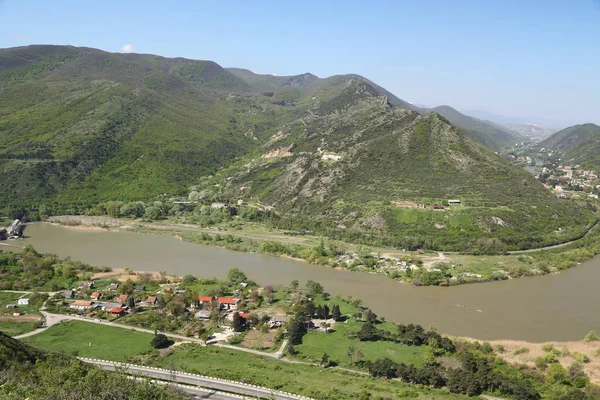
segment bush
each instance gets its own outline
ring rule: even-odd
[[[166,348],[173,344],[173,341],[169,339],[166,335],[162,334],[158,334],[156,335],[155,335],[151,342],[152,346],[157,349]]]
[[[585,336],[584,340],[585,342],[600,341],[600,337],[597,333],[596,331],[592,330]]]
[[[516,350],[515,349],[514,355],[518,355],[525,354],[529,353],[529,348],[523,347],[524,348],[520,348]]]
[[[578,352],[574,352],[572,355],[572,358],[577,361],[581,363],[589,363],[590,361],[589,357],[586,355]]]

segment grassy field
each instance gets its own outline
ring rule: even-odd
[[[295,350],[307,358],[316,362],[320,361],[323,354],[327,353],[331,360],[344,367],[357,368],[353,363],[357,361],[357,357],[350,358],[348,352],[350,347],[354,347],[357,353],[360,349],[363,355],[362,359],[374,361],[381,358],[388,358],[399,363],[412,364],[419,366],[423,365],[426,346],[408,346],[398,343],[381,341],[373,342],[362,342],[348,337],[349,334],[359,331],[362,323],[352,318],[344,322],[337,323],[333,328],[334,332],[328,333],[317,331],[311,331],[303,337],[302,344],[295,346]]]
[[[125,361],[132,356],[153,350],[150,344],[153,335],[124,329],[77,321],[69,321],[50,327],[44,332],[24,339],[24,343],[46,350],[61,351],[83,357],[94,358],[117,361]]]
[[[288,363],[236,351],[211,347],[202,347],[190,344],[179,346],[167,356],[154,358],[151,364],[167,368],[173,365],[176,369],[250,383],[299,394],[318,399],[369,399],[379,397],[385,399],[412,398],[422,400],[444,400],[465,399],[467,397],[451,394],[445,391],[405,384],[398,381],[383,380],[332,369],[325,369],[315,366]]]
[[[0,322],[0,331],[10,336],[15,336],[23,334],[34,330],[39,325],[35,322]]]

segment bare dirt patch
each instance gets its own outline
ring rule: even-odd
[[[272,348],[275,342],[276,333],[273,329],[267,332],[263,332],[259,330],[250,330],[245,336],[241,343],[243,346],[259,350]]]

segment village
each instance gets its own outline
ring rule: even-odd
[[[535,177],[542,182],[546,188],[553,191],[557,197],[564,198],[598,200],[600,191],[600,182],[597,171],[589,169],[584,169],[577,165],[572,166],[566,165],[559,165],[555,167],[544,166],[539,174]]]
[[[133,273],[120,271],[98,274],[91,280],[81,281],[75,288],[41,294],[42,302],[36,301],[41,312],[93,320],[97,323],[110,322],[152,330],[156,333],[165,332],[201,340],[206,344],[229,343],[259,350],[274,350],[283,342],[285,325],[295,314],[300,304],[311,302],[317,297],[322,301],[324,296],[322,287],[317,283],[308,281],[307,288],[300,288],[297,281],[291,282],[289,287],[274,288],[268,285],[261,287],[246,278],[245,274],[237,269],[231,269],[225,282],[214,279],[198,279],[190,275],[181,278],[164,274]],[[314,317],[306,321],[307,328],[319,332],[328,333],[341,318],[339,307],[330,309],[326,306],[314,305]],[[30,299],[24,295],[13,303],[3,304],[5,318],[12,317],[16,320],[27,316],[42,318],[34,308],[28,307]]]

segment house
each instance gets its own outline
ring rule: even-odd
[[[124,294],[123,294],[118,297],[119,302],[124,303],[126,302],[129,296],[130,295]]]
[[[280,327],[288,320],[287,316],[283,315],[278,315],[271,317],[271,318],[268,324],[271,329]]]
[[[118,283],[111,283],[109,286],[108,290],[113,291],[117,290],[117,289],[119,285]]]
[[[198,302],[199,300],[199,305],[201,306],[205,304],[210,304],[213,300],[213,296],[197,296]]]
[[[22,298],[18,299],[18,305],[29,305],[29,299],[27,298]]]
[[[145,290],[145,286],[143,285],[136,285],[134,290],[137,291],[143,291]]]
[[[7,303],[6,308],[10,309],[14,309],[18,307],[17,306],[16,304],[8,304]]]
[[[244,199],[239,199],[237,203],[240,206],[244,206],[248,204],[247,201],[243,200]]]
[[[125,309],[120,307],[116,308],[113,308],[109,311],[111,316],[119,317],[124,315],[125,313]]]
[[[210,319],[210,313],[209,311],[201,310],[203,311],[198,311],[194,316],[195,318],[200,319]]]
[[[93,292],[90,297],[92,301],[93,300],[95,301],[98,300],[99,300],[102,295],[100,292]]]
[[[96,312],[92,311],[90,312],[88,312],[87,314],[88,318],[89,316],[90,318],[95,316],[96,314]]]
[[[108,303],[103,304],[102,308],[106,311],[116,308],[118,308],[122,307],[122,303],[106,302]]]
[[[148,296],[147,300],[146,298],[146,303],[150,305],[154,305],[157,304],[157,297],[155,296]]]
[[[21,310],[15,309],[12,312],[12,316],[20,316],[24,314]]]
[[[239,304],[240,300],[240,299],[222,297],[218,297],[220,298],[217,298],[217,302],[220,306],[221,309],[229,310],[233,310],[237,309],[237,305]]]
[[[448,204],[451,205],[457,205],[461,204],[461,200],[455,199],[450,199],[452,200],[448,200]]]
[[[246,319],[247,319],[253,314],[249,313],[239,313],[238,315],[243,318]]]
[[[89,290],[87,289],[91,289],[95,286],[94,285],[93,281],[90,281],[86,282],[82,282],[79,286],[80,289]]]
[[[79,310],[80,311],[86,310],[87,309],[91,307],[92,303],[92,301],[84,300],[77,300],[69,306],[70,308]]]
[[[72,290],[66,290],[62,292],[61,291],[61,296],[65,299],[72,299],[74,296],[74,291]]]
[[[219,202],[213,202],[211,205],[212,208],[221,209],[219,208],[223,208],[227,205],[225,203]]]

